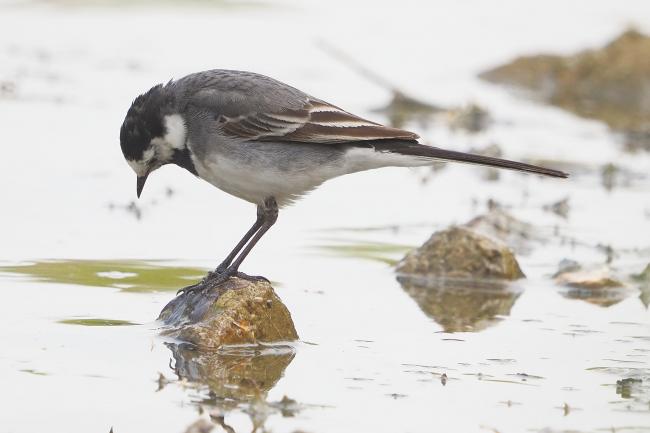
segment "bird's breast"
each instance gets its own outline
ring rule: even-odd
[[[267,197],[274,197],[280,206],[287,205],[318,186],[324,181],[342,174],[340,160],[343,153],[335,147],[280,143],[258,143],[252,142],[216,146],[199,157],[192,155],[192,160],[200,177],[220,189],[234,196],[256,204],[261,204]]]

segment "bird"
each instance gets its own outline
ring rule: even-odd
[[[192,292],[201,289],[209,280],[212,285],[221,283],[233,276],[250,279],[262,279],[239,272],[239,267],[254,247],[277,220],[280,209],[293,203],[328,180],[342,175],[385,167],[407,167],[426,166],[442,161],[452,161],[508,169],[564,179],[569,175],[561,171],[514,161],[445,149],[424,144],[416,133],[388,126],[360,117],[275,79],[254,72],[215,69],[190,74],[182,78],[159,84],[135,98],[128,110],[120,130],[120,145],[124,158],[137,176],[136,193],[139,199],[149,174],[164,165],[175,164],[223,191],[257,206],[257,216],[253,225],[221,263],[200,282],[180,290]]]

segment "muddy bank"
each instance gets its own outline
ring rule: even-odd
[[[627,147],[634,150],[639,149],[650,150],[650,37],[633,30],[628,30],[602,48],[584,51],[566,57],[548,54],[518,57],[511,62],[483,72],[480,77],[490,82],[509,85],[530,91],[537,98],[547,103],[563,108],[581,116],[601,120],[608,124],[612,129],[624,133]]]

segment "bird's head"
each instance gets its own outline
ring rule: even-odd
[[[120,142],[122,152],[127,162],[137,175],[137,196],[139,197],[149,174],[164,165],[174,163],[193,172],[193,167],[186,144],[186,126],[183,116],[174,112],[174,99],[165,89],[162,85],[157,85],[135,99],[128,111],[120,131]]]

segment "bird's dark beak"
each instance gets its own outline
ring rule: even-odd
[[[139,177],[137,177],[137,197],[140,198],[141,193],[144,187],[146,180],[148,176],[148,173],[143,176]]]

